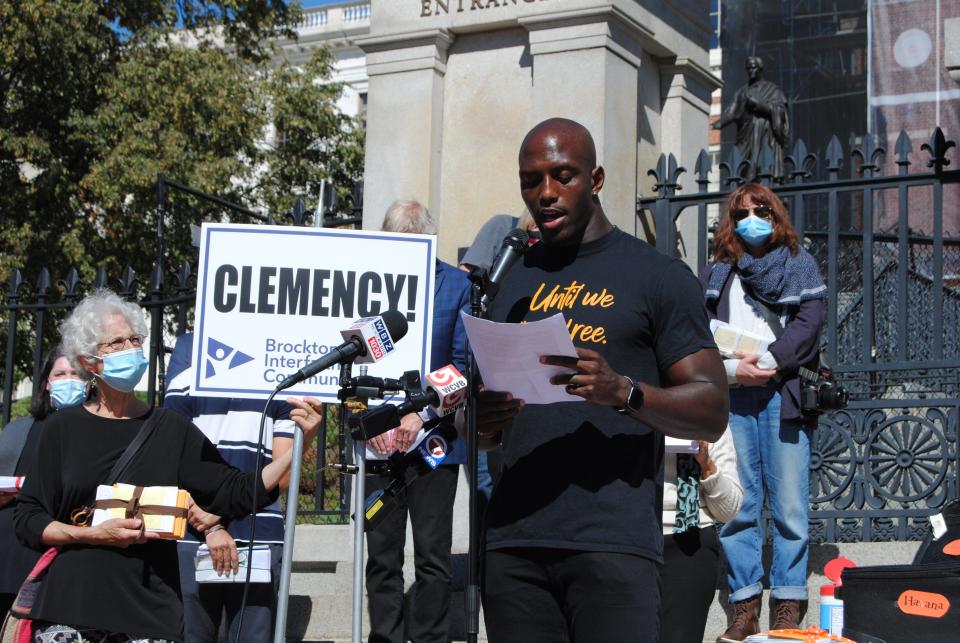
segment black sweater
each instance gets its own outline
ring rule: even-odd
[[[182,641],[182,610],[176,541],[153,541],[124,549],[107,546],[66,545],[50,567],[31,615],[37,620],[104,630],[136,637]],[[14,519],[19,540],[36,549],[44,549],[41,539],[45,527],[54,520],[70,524],[70,511],[92,502],[96,487],[104,481],[113,465],[133,439],[148,416],[124,420],[105,419],[80,407],[60,411],[47,419],[30,473],[18,499]],[[277,496],[266,491],[258,474],[244,473],[225,464],[214,446],[188,420],[168,412],[164,420],[131,463],[125,483],[147,486],[176,486],[190,491],[196,502],[213,513],[228,517],[250,514],[253,477],[258,485],[258,506],[264,506]]]

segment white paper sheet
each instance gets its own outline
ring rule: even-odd
[[[194,562],[195,566],[195,577],[197,583],[244,583],[246,579],[248,546],[238,544],[238,573],[234,575],[229,573],[219,576],[213,566],[213,562],[208,547],[204,544],[198,548]],[[250,583],[266,583],[271,581],[271,562],[269,546],[265,545],[255,545],[253,551],[253,568],[251,572]]]
[[[466,330],[486,390],[511,392],[515,399],[523,399],[526,404],[545,404],[557,402],[583,402],[583,398],[567,394],[563,386],[549,383],[551,376],[571,373],[569,368],[544,365],[539,362],[539,357],[545,355],[578,356],[561,312],[543,320],[521,324],[499,323],[473,317],[461,312]]]
[[[665,436],[665,453],[683,453],[696,454],[699,450],[699,442],[695,440],[682,439],[669,436]]]

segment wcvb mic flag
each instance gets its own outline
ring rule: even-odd
[[[346,338],[360,339],[367,350],[354,363],[369,363],[369,376],[395,378],[407,370],[429,370],[436,268],[436,238],[431,235],[398,234],[375,231],[266,225],[206,223],[201,228],[193,350],[192,394],[215,397],[267,398],[277,385],[303,368],[331,354]],[[286,389],[291,396],[314,396],[328,402],[338,402],[339,366],[335,365]],[[409,326],[402,340],[391,337],[381,315],[392,310],[401,314]]]
[[[438,415],[443,416],[450,414],[465,404],[469,393],[467,381],[459,371],[452,365],[448,365],[430,373],[426,377],[427,387],[433,390],[437,393],[439,400],[435,410]]]

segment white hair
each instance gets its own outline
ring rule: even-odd
[[[388,232],[419,234],[437,234],[437,225],[426,207],[414,200],[397,200],[389,206],[386,212],[381,229]]]
[[[60,326],[61,341],[60,348],[63,355],[67,357],[82,379],[87,380],[92,376],[83,368],[82,357],[96,354],[97,344],[103,341],[103,332],[104,324],[111,315],[116,314],[123,316],[135,334],[147,336],[147,327],[143,313],[138,305],[126,301],[109,289],[97,289],[82,300]]]

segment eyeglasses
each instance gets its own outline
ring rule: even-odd
[[[118,337],[112,340],[106,342],[98,343],[96,348],[101,349],[101,348],[108,349],[105,352],[109,353],[118,352],[124,349],[128,342],[132,348],[141,348],[145,336],[139,335],[132,335],[128,337]]]
[[[760,218],[766,219],[772,216],[773,212],[772,207],[765,205],[757,205],[752,208],[736,209],[731,211],[731,217],[738,222],[748,217],[751,213]]]

